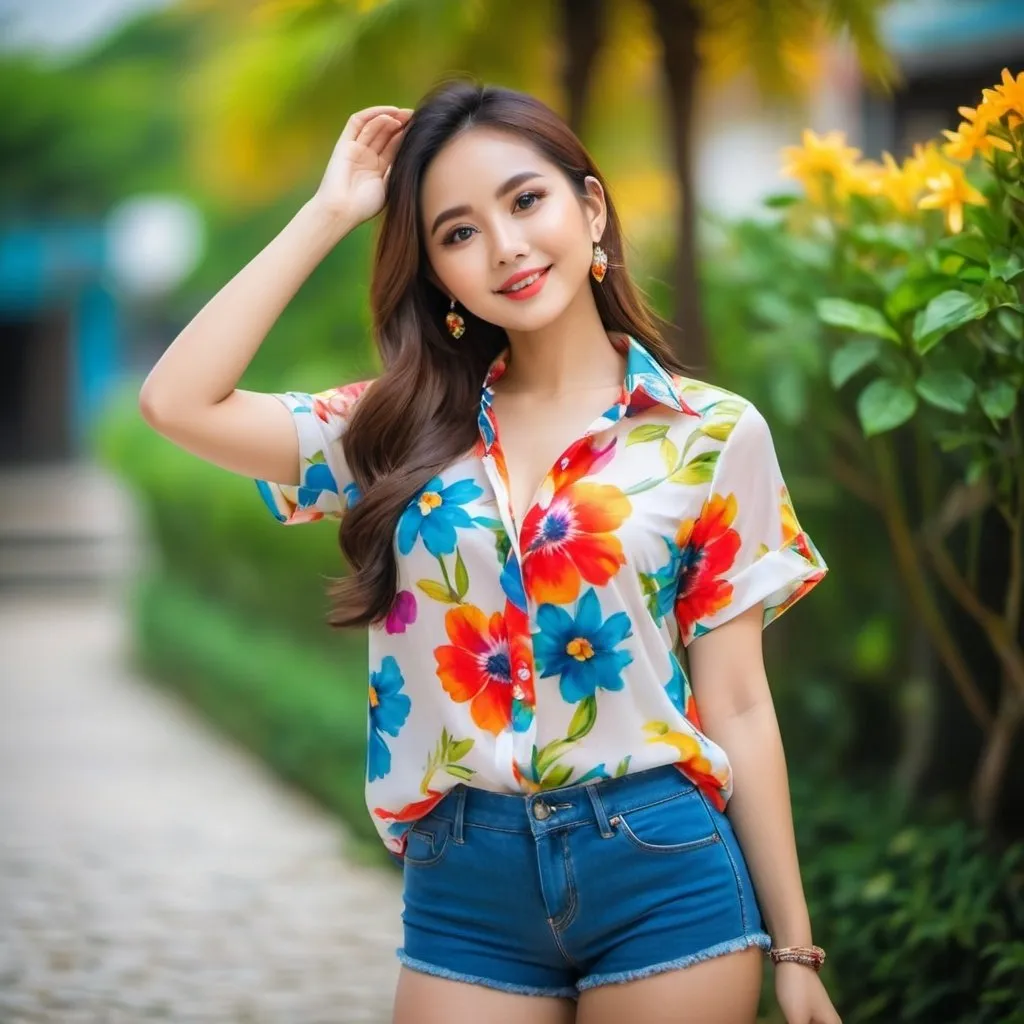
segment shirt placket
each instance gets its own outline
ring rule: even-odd
[[[516,784],[513,762],[530,764],[537,728],[532,641],[528,598],[525,608],[520,608],[506,596],[504,613],[507,635],[510,677],[513,702],[529,707],[531,718],[527,729],[509,728],[495,737],[495,768],[508,776],[512,784]],[[525,597],[522,575],[522,563],[518,527],[513,517],[508,486],[497,460],[500,450],[496,439],[483,459],[484,470],[495,494],[498,515],[509,539],[509,550],[503,571],[516,573],[516,584]]]
[[[519,526],[514,519],[508,482],[502,470],[504,458],[493,417],[488,415],[488,424],[493,432],[482,459],[485,472],[495,493],[498,514],[509,539],[510,546],[504,570],[516,572],[519,590],[523,593],[525,606],[522,610],[506,597],[505,612],[513,700],[530,699],[532,714],[529,728],[521,731],[510,729],[497,735],[495,742],[495,762],[497,770],[509,773],[515,781],[512,765],[513,761],[530,766],[537,735],[535,672],[532,636],[532,618],[529,597],[526,593],[523,577],[523,557],[520,545]],[[612,425],[628,413],[628,393],[624,390],[618,403],[607,414],[598,418],[583,435],[587,436]],[[560,469],[567,469],[568,458],[562,457]],[[514,559],[514,568],[507,564]],[[523,509],[523,517],[530,509]]]

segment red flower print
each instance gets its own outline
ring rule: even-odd
[[[580,478],[604,466],[614,454],[614,443],[596,450],[588,437],[566,455],[549,475],[546,483],[552,496],[548,502],[535,504],[527,512],[520,534],[524,590],[537,603],[567,604],[577,599],[584,580],[599,587],[606,584],[626,562],[621,543],[613,534],[632,513],[630,499],[615,485],[578,482]]]
[[[386,821],[409,822],[415,821],[429,813],[440,801],[445,795],[444,791],[429,790],[427,799],[410,803],[397,811],[391,811],[385,808],[375,808],[373,812],[376,817]]]
[[[496,735],[508,728],[511,722],[512,681],[506,621],[500,613],[494,613],[488,618],[482,610],[470,605],[462,605],[448,611],[445,616],[445,628],[451,643],[434,649],[437,662],[436,673],[446,691],[453,700],[460,703],[470,701],[470,716],[478,727]]]
[[[730,527],[735,518],[737,507],[734,495],[723,496],[715,494],[705,502],[697,519],[688,519],[681,522],[675,541],[682,553],[679,586],[675,604],[675,613],[682,633],[687,636],[696,622],[719,611],[728,604],[732,596],[732,585],[719,577],[732,566],[740,547],[740,535]]]
[[[360,381],[327,390],[313,395],[313,411],[318,418],[326,423],[334,416],[344,419],[348,418],[355,403],[372,381]]]

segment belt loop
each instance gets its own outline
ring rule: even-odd
[[[597,792],[597,784],[589,784],[584,787],[591,801],[602,838],[612,838],[615,834],[611,826],[600,796]]]
[[[461,845],[464,844],[463,828],[464,822],[464,812],[467,788],[464,784],[458,784],[455,789],[455,810],[453,826],[453,837],[456,843]]]

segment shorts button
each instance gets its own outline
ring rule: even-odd
[[[533,806],[533,812],[535,817],[539,820],[547,819],[551,814],[551,809],[548,805],[541,801],[536,801]]]

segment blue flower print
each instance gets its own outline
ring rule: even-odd
[[[520,566],[514,550],[510,550],[504,567],[500,577],[501,588],[506,598],[514,606],[523,612],[527,611],[527,605]]]
[[[300,508],[304,508],[315,505],[320,494],[326,491],[338,494],[338,484],[330,468],[324,459],[323,452],[318,452],[317,457],[305,469],[301,486],[297,489],[297,503]]]
[[[391,770],[391,754],[384,739],[384,733],[396,737],[408,717],[411,706],[410,697],[401,692],[404,682],[396,659],[389,655],[383,658],[380,671],[370,673],[369,698],[369,725],[367,777],[371,781],[384,777]]]
[[[642,590],[646,597],[647,607],[656,624],[660,624],[663,619],[673,611],[683,560],[683,551],[672,539],[663,538],[669,550],[669,562],[660,567],[653,573],[639,573]]]
[[[473,522],[469,514],[461,506],[481,496],[483,492],[480,486],[471,479],[460,480],[442,489],[441,478],[434,476],[418,493],[407,506],[400,519],[398,529],[398,545],[401,555],[408,555],[412,550],[418,537],[422,537],[425,547],[434,557],[454,553],[457,542],[457,529],[471,527]]]
[[[540,677],[559,676],[561,698],[570,703],[576,703],[595,694],[598,688],[614,691],[621,690],[625,686],[620,672],[633,661],[631,653],[614,648],[632,634],[629,616],[624,612],[616,612],[602,623],[600,604],[595,590],[592,586],[577,602],[575,618],[559,605],[543,604],[538,608],[537,621],[540,629],[534,636],[534,651]]]
[[[672,663],[672,676],[665,685],[665,691],[675,708],[681,715],[685,715],[685,709],[687,681],[679,660],[673,655],[671,659]]]
[[[346,498],[346,509],[352,509],[361,498],[362,494],[358,485],[353,481],[344,487],[343,492]]]

